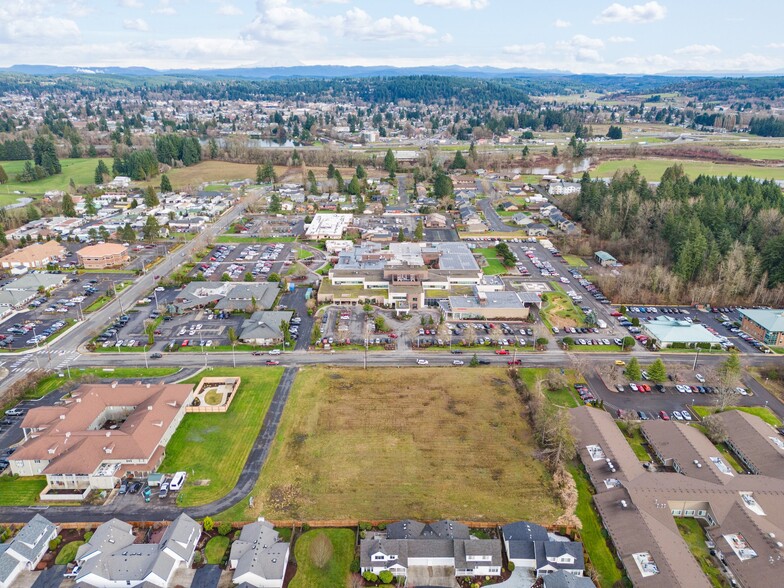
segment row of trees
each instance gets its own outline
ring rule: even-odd
[[[116,175],[121,175],[129,177],[133,180],[147,180],[158,174],[158,161],[154,152],[149,149],[140,149],[142,150],[129,151],[114,158],[112,172]]]
[[[191,166],[201,161],[202,155],[201,145],[199,141],[196,137],[188,137],[177,134],[168,134],[155,137],[155,153],[158,161],[173,166],[178,162],[185,166]]]
[[[0,160],[4,161],[15,160],[27,160],[32,158],[32,153],[26,142],[22,139],[18,139],[14,140],[7,140],[1,143],[0,144]]]

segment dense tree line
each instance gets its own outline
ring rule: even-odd
[[[637,170],[617,175],[610,184],[583,176],[581,194],[577,197],[565,199],[564,206],[591,231],[596,242],[608,243],[618,258],[648,267],[648,278],[638,285],[660,292],[663,300],[671,301],[688,293],[710,298],[709,302],[749,301],[750,294],[764,298],[766,288],[784,291],[784,197],[778,185],[771,181],[760,182],[750,178],[700,176],[691,181],[680,166],[673,166],[665,172],[658,187],[653,189]],[[635,273],[623,271],[631,277]]]
[[[116,156],[113,163],[112,172],[116,175],[120,175],[127,176],[134,180],[145,180],[158,174],[158,161],[153,151],[149,149],[141,149]]]
[[[771,116],[772,117],[760,118],[754,117],[750,122],[749,129],[751,133],[761,136],[774,137],[780,137],[784,136],[784,120],[775,118]]]
[[[21,139],[15,140],[7,140],[1,143],[0,144],[0,160],[6,161],[17,160],[28,160],[32,158],[32,153],[29,147],[25,141]]]
[[[155,137],[155,150],[156,156],[159,162],[171,165],[175,162],[179,161],[185,166],[191,166],[201,161],[201,145],[196,137],[188,137],[176,134],[168,134]]]

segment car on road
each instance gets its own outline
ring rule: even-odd
[[[625,361],[621,360],[615,360],[615,362],[614,362],[616,366],[625,367],[626,365]]]
[[[280,361],[274,360],[267,360],[265,363],[266,365],[271,366],[280,365]]]
[[[620,393],[624,392],[624,386],[619,384],[615,386],[616,390]]]
[[[630,383],[629,386],[632,391],[638,391],[638,386],[634,383]]]
[[[163,482],[159,490],[159,498],[164,499],[162,498],[166,498],[169,492],[169,483],[167,482]]]
[[[13,408],[12,409],[6,410],[5,413],[8,416],[16,417],[17,416],[21,416],[25,414],[25,412],[23,409]]]
[[[151,359],[159,359],[163,357],[163,356],[161,353],[157,352],[153,353],[150,356]]]
[[[281,354],[281,350],[277,349],[273,349],[268,352],[270,356],[271,355],[279,355]]]
[[[490,365],[491,362],[489,360],[483,359],[479,359],[478,362],[481,365]]]
[[[417,364],[420,365],[427,365],[429,364],[428,360],[424,359],[417,359]]]
[[[683,417],[680,411],[675,410],[675,411],[672,412],[672,417],[676,420],[683,420]]]
[[[252,354],[252,356],[261,356],[262,354],[262,352],[258,351],[253,351]]]
[[[453,359],[452,364],[456,366],[460,366],[464,365],[464,361],[460,360],[454,360]]]
[[[508,355],[509,353],[509,351],[504,349],[500,349],[495,351],[495,353],[498,355]]]
[[[517,360],[511,360],[506,363],[510,366],[517,365],[521,365],[522,363],[523,362],[519,359],[515,359]]]

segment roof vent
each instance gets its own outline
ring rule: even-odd
[[[105,435],[107,438],[111,436],[111,431],[106,431]]]
[[[112,389],[115,389],[118,385],[119,382],[115,380],[111,384]]]
[[[624,509],[628,507],[628,504],[626,500],[621,500],[620,503],[622,508],[624,508]]]
[[[147,383],[146,386],[148,389],[152,386],[151,385],[150,383]]]
[[[147,408],[148,411],[152,411],[153,410],[153,406],[152,405],[148,405]]]
[[[65,414],[61,414],[60,416],[59,414],[59,419],[61,420],[65,420],[66,416]]]

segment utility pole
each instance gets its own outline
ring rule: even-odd
[[[697,362],[701,348],[697,347],[697,351],[695,357],[695,359],[693,365],[693,371],[695,371],[696,370]]]

